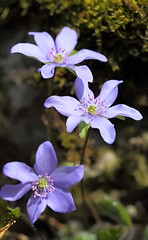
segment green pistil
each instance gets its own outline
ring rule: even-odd
[[[61,62],[63,58],[61,54],[58,54],[54,55],[54,61],[58,63],[59,62]]]
[[[48,184],[47,185],[47,180],[43,178],[40,178],[39,182],[38,183],[38,187],[41,188],[47,188]]]
[[[97,110],[97,106],[95,105],[92,105],[88,106],[88,113],[91,114],[96,114]]]

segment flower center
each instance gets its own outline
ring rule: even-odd
[[[47,180],[43,178],[40,178],[39,182],[38,183],[38,187],[41,188],[46,188],[48,185]]]
[[[83,98],[79,104],[78,105],[79,110],[81,110],[81,111],[92,119],[95,116],[102,116],[103,118],[103,115],[106,111],[108,108],[109,107],[105,104],[106,100],[101,101],[101,99],[99,98],[95,98],[94,100],[94,97],[89,95],[89,93],[87,98]]]
[[[39,180],[32,183],[32,189],[34,193],[34,197],[36,198],[37,197],[46,198],[47,194],[50,192],[54,191],[54,187],[53,180],[49,177],[51,176],[45,175],[46,176],[39,175]]]
[[[60,63],[64,64],[66,61],[69,55],[70,54],[66,52],[65,49],[61,49],[61,47],[58,51],[58,52],[57,54],[56,49],[52,48],[51,48],[47,55],[46,54],[47,63],[58,63],[56,64]]]
[[[97,113],[97,106],[95,105],[89,105],[87,109],[89,114],[93,114],[92,115]]]
[[[55,54],[54,57],[54,62],[58,63],[62,61],[63,59],[63,58],[61,54]]]

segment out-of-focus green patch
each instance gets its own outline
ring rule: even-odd
[[[106,228],[100,229],[92,233],[88,231],[89,232],[84,232],[75,237],[73,240],[119,240],[119,239],[121,236],[123,232],[122,228],[120,227],[109,227],[111,228]]]
[[[148,238],[148,226],[146,226],[143,233],[142,238],[141,240],[147,240]]]
[[[121,227],[113,227],[111,228],[107,229],[109,228],[104,229],[106,228],[98,230],[97,235],[97,240],[119,240],[122,235],[123,231]]]
[[[138,185],[142,187],[142,186],[147,187],[148,185],[148,168],[146,156],[142,155],[144,154],[136,153],[134,156],[134,164],[136,167],[133,172],[133,175],[135,179],[138,184]]]
[[[97,201],[97,199],[94,200],[97,208],[99,210],[100,214],[104,215],[114,220],[118,223],[127,226],[131,226],[131,219],[129,214],[126,209],[120,202],[116,201],[111,198],[107,196],[102,199],[103,200]]]
[[[73,239],[74,240],[97,240],[97,238],[96,234],[88,232],[84,232],[80,234]]]

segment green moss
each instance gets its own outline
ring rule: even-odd
[[[48,22],[47,27],[51,17],[53,26],[51,26],[53,33],[54,31],[56,35],[64,25],[68,25],[79,32],[84,45],[93,48],[94,50],[101,51],[108,56],[112,71],[116,71],[120,70],[119,62],[123,61],[127,56],[142,57],[144,58],[143,54],[148,51],[147,38],[147,23],[148,17],[147,10],[148,5],[147,0],[82,0],[57,0],[59,1],[51,0],[20,0],[22,1],[14,0],[9,0],[6,5],[5,1],[2,1],[0,9],[0,19],[1,23],[12,21],[12,18],[28,16],[32,18],[32,12],[35,11],[38,15],[38,19],[31,19],[33,21],[40,22],[40,24]],[[51,32],[51,28],[47,31]]]

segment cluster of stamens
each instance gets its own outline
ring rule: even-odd
[[[34,192],[34,196],[35,198],[37,197],[46,198],[47,194],[53,191],[54,191],[54,186],[53,181],[50,177],[49,175],[44,175],[46,176],[39,175],[39,180],[32,183],[32,191]]]
[[[105,104],[105,100],[101,101],[100,98],[96,98],[92,97],[88,94],[88,98],[87,99],[85,98],[82,99],[79,105],[79,110],[81,110],[86,114],[90,115],[90,117],[94,115],[103,116],[103,113],[105,113],[107,108],[107,106]]]
[[[60,63],[64,64],[65,63],[67,59],[69,54],[63,49],[60,48],[57,54],[56,51],[54,48],[51,48],[51,49],[46,56],[47,61],[50,63]]]

